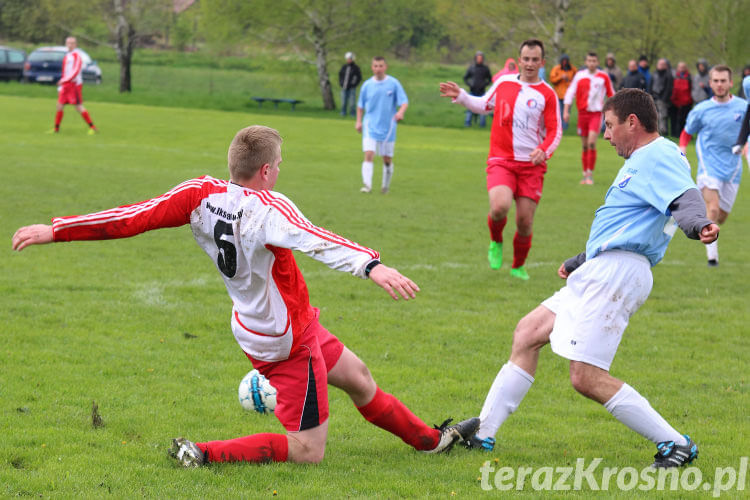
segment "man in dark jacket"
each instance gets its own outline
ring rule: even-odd
[[[341,94],[341,115],[346,117],[347,106],[349,106],[351,115],[355,117],[356,109],[356,88],[362,80],[361,70],[354,61],[355,55],[351,52],[345,53],[346,62],[342,67],[339,73],[339,83],[342,89]]]
[[[492,75],[490,70],[484,63],[484,53],[478,50],[475,55],[473,64],[469,66],[463,78],[465,84],[469,87],[471,96],[483,96],[487,86],[491,84],[492,80]],[[479,116],[479,123],[482,128],[486,126],[486,115],[478,115],[472,113],[471,111],[466,110],[465,126],[470,127],[474,119]]]
[[[622,88],[637,88],[645,91],[647,87],[646,79],[640,71],[637,62],[634,60],[630,60],[628,64],[628,73],[623,79]]]
[[[656,105],[658,116],[658,130],[660,135],[667,136],[669,132],[668,123],[669,110],[674,80],[670,66],[668,62],[665,58],[660,58],[657,63],[656,70],[652,75],[651,84],[651,93]]]

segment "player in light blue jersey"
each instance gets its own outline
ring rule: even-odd
[[[714,94],[712,98],[701,102],[692,109],[688,115],[685,127],[680,137],[680,148],[684,154],[693,134],[698,134],[696,149],[698,164],[696,181],[705,201],[708,217],[721,225],[725,222],[735,201],[741,180],[742,168],[742,157],[732,153],[732,149],[741,127],[741,122],[746,110],[747,102],[731,94],[732,80],[732,71],[728,66],[718,65],[712,68],[709,75],[709,84]],[[717,242],[706,246],[708,265],[712,267],[718,266],[719,259]]]
[[[384,58],[380,56],[373,58],[371,68],[374,75],[362,85],[359,96],[355,129],[363,135],[364,160],[362,164],[362,174],[363,186],[360,192],[369,193],[372,187],[373,160],[376,153],[383,158],[382,193],[388,193],[394,168],[392,161],[395,143],[397,123],[403,119],[408,105],[408,99],[404,90],[399,81],[395,78],[386,74],[387,64]]]
[[[750,75],[747,75],[742,81],[743,92],[748,103],[744,116],[742,120],[741,128],[732,151],[735,154],[740,154],[747,143],[750,132]],[[750,151],[745,147],[745,153],[749,167],[750,165]]]
[[[514,333],[510,359],[499,372],[489,391],[480,415],[481,424],[477,434],[467,441],[467,447],[492,451],[499,427],[520,404],[533,383],[540,349],[549,343],[555,353],[570,360],[570,377],[573,387],[583,395],[602,404],[617,420],[657,445],[654,467],[676,467],[689,463],[698,455],[697,445],[686,435],[679,434],[633,387],[610,375],[609,370],[630,317],[646,300],[653,286],[651,267],[660,261],[677,226],[690,238],[708,244],[718,237],[719,227],[706,218],[705,206],[700,193],[691,179],[689,164],[676,145],[658,135],[657,128],[657,110],[652,98],[643,90],[628,88],[618,92],[604,104],[605,137],[626,161],[606,194],[605,202],[596,212],[585,252],[562,263],[557,274],[568,283],[521,320]]]

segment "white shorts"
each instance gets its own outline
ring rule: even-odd
[[[653,282],[649,261],[643,255],[619,250],[612,250],[600,254],[583,264],[568,277],[566,286],[541,303],[556,315],[550,342],[553,352],[568,359],[587,363],[608,371],[610,367],[630,318],[646,300],[651,290]]]
[[[731,182],[726,182],[705,174],[699,174],[696,179],[697,186],[701,191],[705,188],[718,191],[719,199],[719,208],[726,213],[730,213],[737,196],[739,185]]]
[[[394,154],[395,142],[376,141],[375,139],[368,137],[363,136],[362,142],[363,144],[363,152],[374,151],[377,155],[382,157],[387,156],[392,158]]]

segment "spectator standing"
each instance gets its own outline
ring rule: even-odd
[[[671,135],[674,137],[678,137],[686,122],[687,116],[692,106],[691,90],[692,86],[691,77],[687,65],[684,61],[679,61],[676,70],[674,77],[670,111]]]
[[[628,71],[627,75],[623,79],[622,84],[622,88],[636,88],[644,91],[647,89],[646,80],[642,73],[640,71],[637,62],[634,60],[630,60],[628,64]]]
[[[473,64],[469,66],[463,78],[464,82],[470,89],[470,95],[475,96],[483,96],[487,88],[492,82],[492,75],[490,69],[484,62],[484,53],[478,50],[475,54]],[[479,117],[479,124],[483,129],[486,125],[486,115],[482,114],[477,115],[466,109],[465,126],[469,128],[478,115]]]
[[[706,59],[700,58],[696,64],[697,73],[692,78],[692,99],[695,105],[713,96],[713,93],[710,86],[709,66]]]
[[[648,59],[646,55],[640,55],[638,62],[638,68],[641,73],[644,77],[646,81],[646,90],[650,91],[651,80],[650,67]]]
[[[554,89],[558,97],[560,111],[562,119],[563,101],[566,92],[578,69],[570,63],[570,59],[567,54],[563,54],[560,58],[558,65],[554,66],[550,72],[550,83]],[[562,120],[562,129],[565,130],[568,128],[568,123]]]
[[[613,87],[615,91],[619,90],[622,86],[624,76],[622,70],[617,66],[616,61],[614,54],[610,52],[607,55],[605,61],[605,70],[608,74]]]
[[[507,58],[503,68],[495,74],[492,78],[493,83],[499,78],[504,75],[509,74],[517,74],[519,73],[517,65],[513,58]]]
[[[345,55],[346,62],[339,71],[339,83],[341,87],[341,115],[346,116],[348,107],[351,115],[355,117],[356,111],[356,88],[362,80],[362,76],[360,68],[355,62],[355,54],[348,51]]]
[[[669,132],[668,121],[674,78],[668,62],[665,58],[661,58],[657,61],[656,70],[652,76],[651,87],[651,93],[656,105],[658,116],[658,131],[660,135],[667,136]]]

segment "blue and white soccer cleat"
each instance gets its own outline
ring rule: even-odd
[[[678,445],[673,441],[668,441],[657,443],[657,452],[654,456],[655,460],[651,467],[660,468],[679,467],[691,463],[698,455],[698,446],[692,441],[688,435],[684,435],[687,441],[687,445]]]
[[[478,438],[476,435],[472,435],[470,438],[464,441],[464,445],[467,449],[476,450],[487,452],[493,451],[496,442],[494,438],[489,437],[482,439]]]

